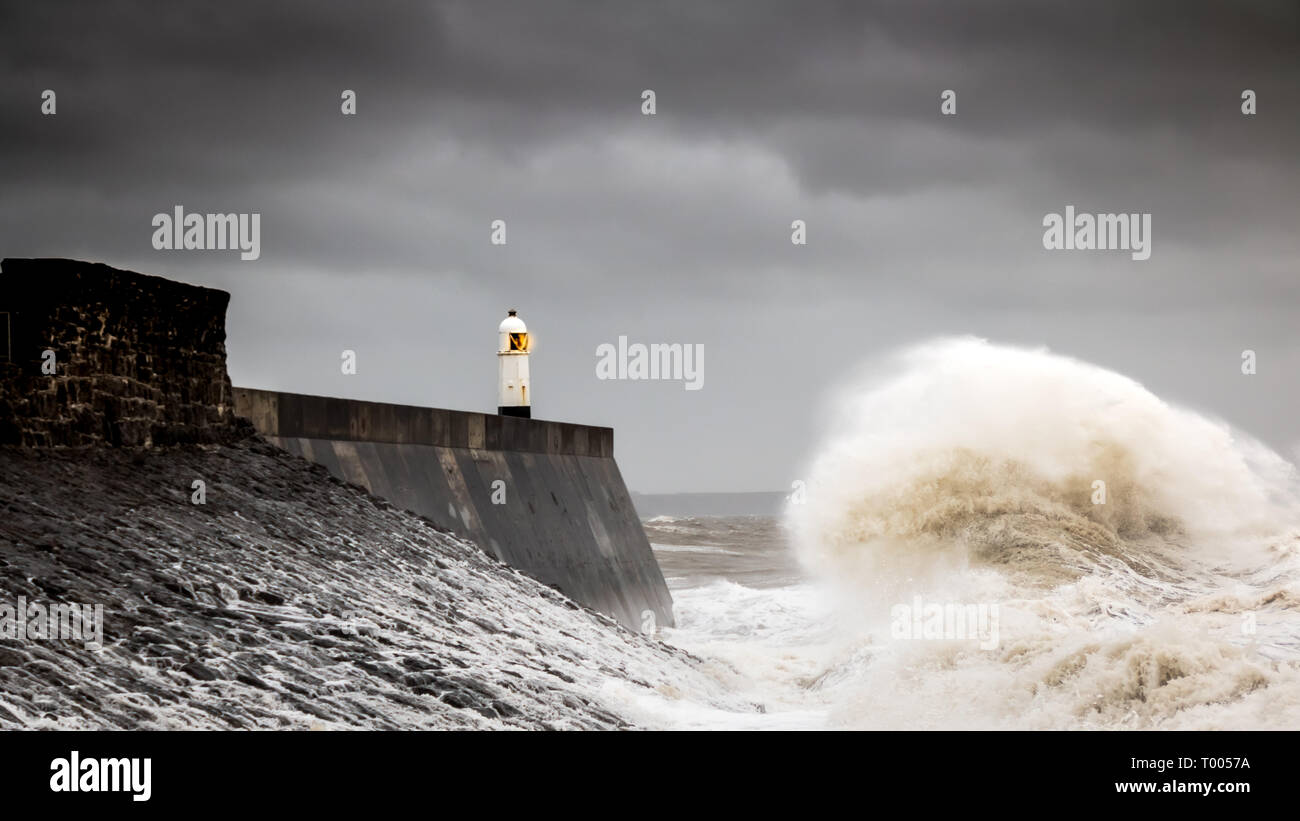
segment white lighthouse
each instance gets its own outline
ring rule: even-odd
[[[498,396],[498,414],[530,418],[531,390],[529,376],[529,336],[524,322],[518,318],[516,310],[509,310],[508,315],[499,326],[498,361],[499,365]]]

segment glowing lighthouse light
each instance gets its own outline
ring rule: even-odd
[[[498,361],[499,365],[498,414],[530,418],[530,407],[531,393],[529,377],[529,336],[524,322],[518,318],[516,310],[509,310],[508,315],[499,326]]]

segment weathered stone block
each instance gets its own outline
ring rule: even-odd
[[[12,343],[8,361],[0,364],[0,443],[34,446],[77,446],[100,443],[128,446],[221,441],[236,433],[232,390],[225,363],[225,311],[230,298],[227,293],[91,263],[60,259],[7,259],[0,263],[0,312],[9,312]],[[54,350],[57,366],[54,375],[42,373],[43,351]]]

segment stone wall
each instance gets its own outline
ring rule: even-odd
[[[234,433],[233,395],[225,360],[225,312],[230,298],[227,293],[92,263],[61,259],[7,259],[0,263],[0,443],[42,447],[102,444],[140,446],[221,441]],[[54,375],[42,373],[46,350],[54,352]]]

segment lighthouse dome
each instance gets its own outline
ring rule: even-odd
[[[516,316],[516,311],[510,310],[508,315],[501,323],[499,327],[499,333],[525,333],[527,329],[524,322]]]

